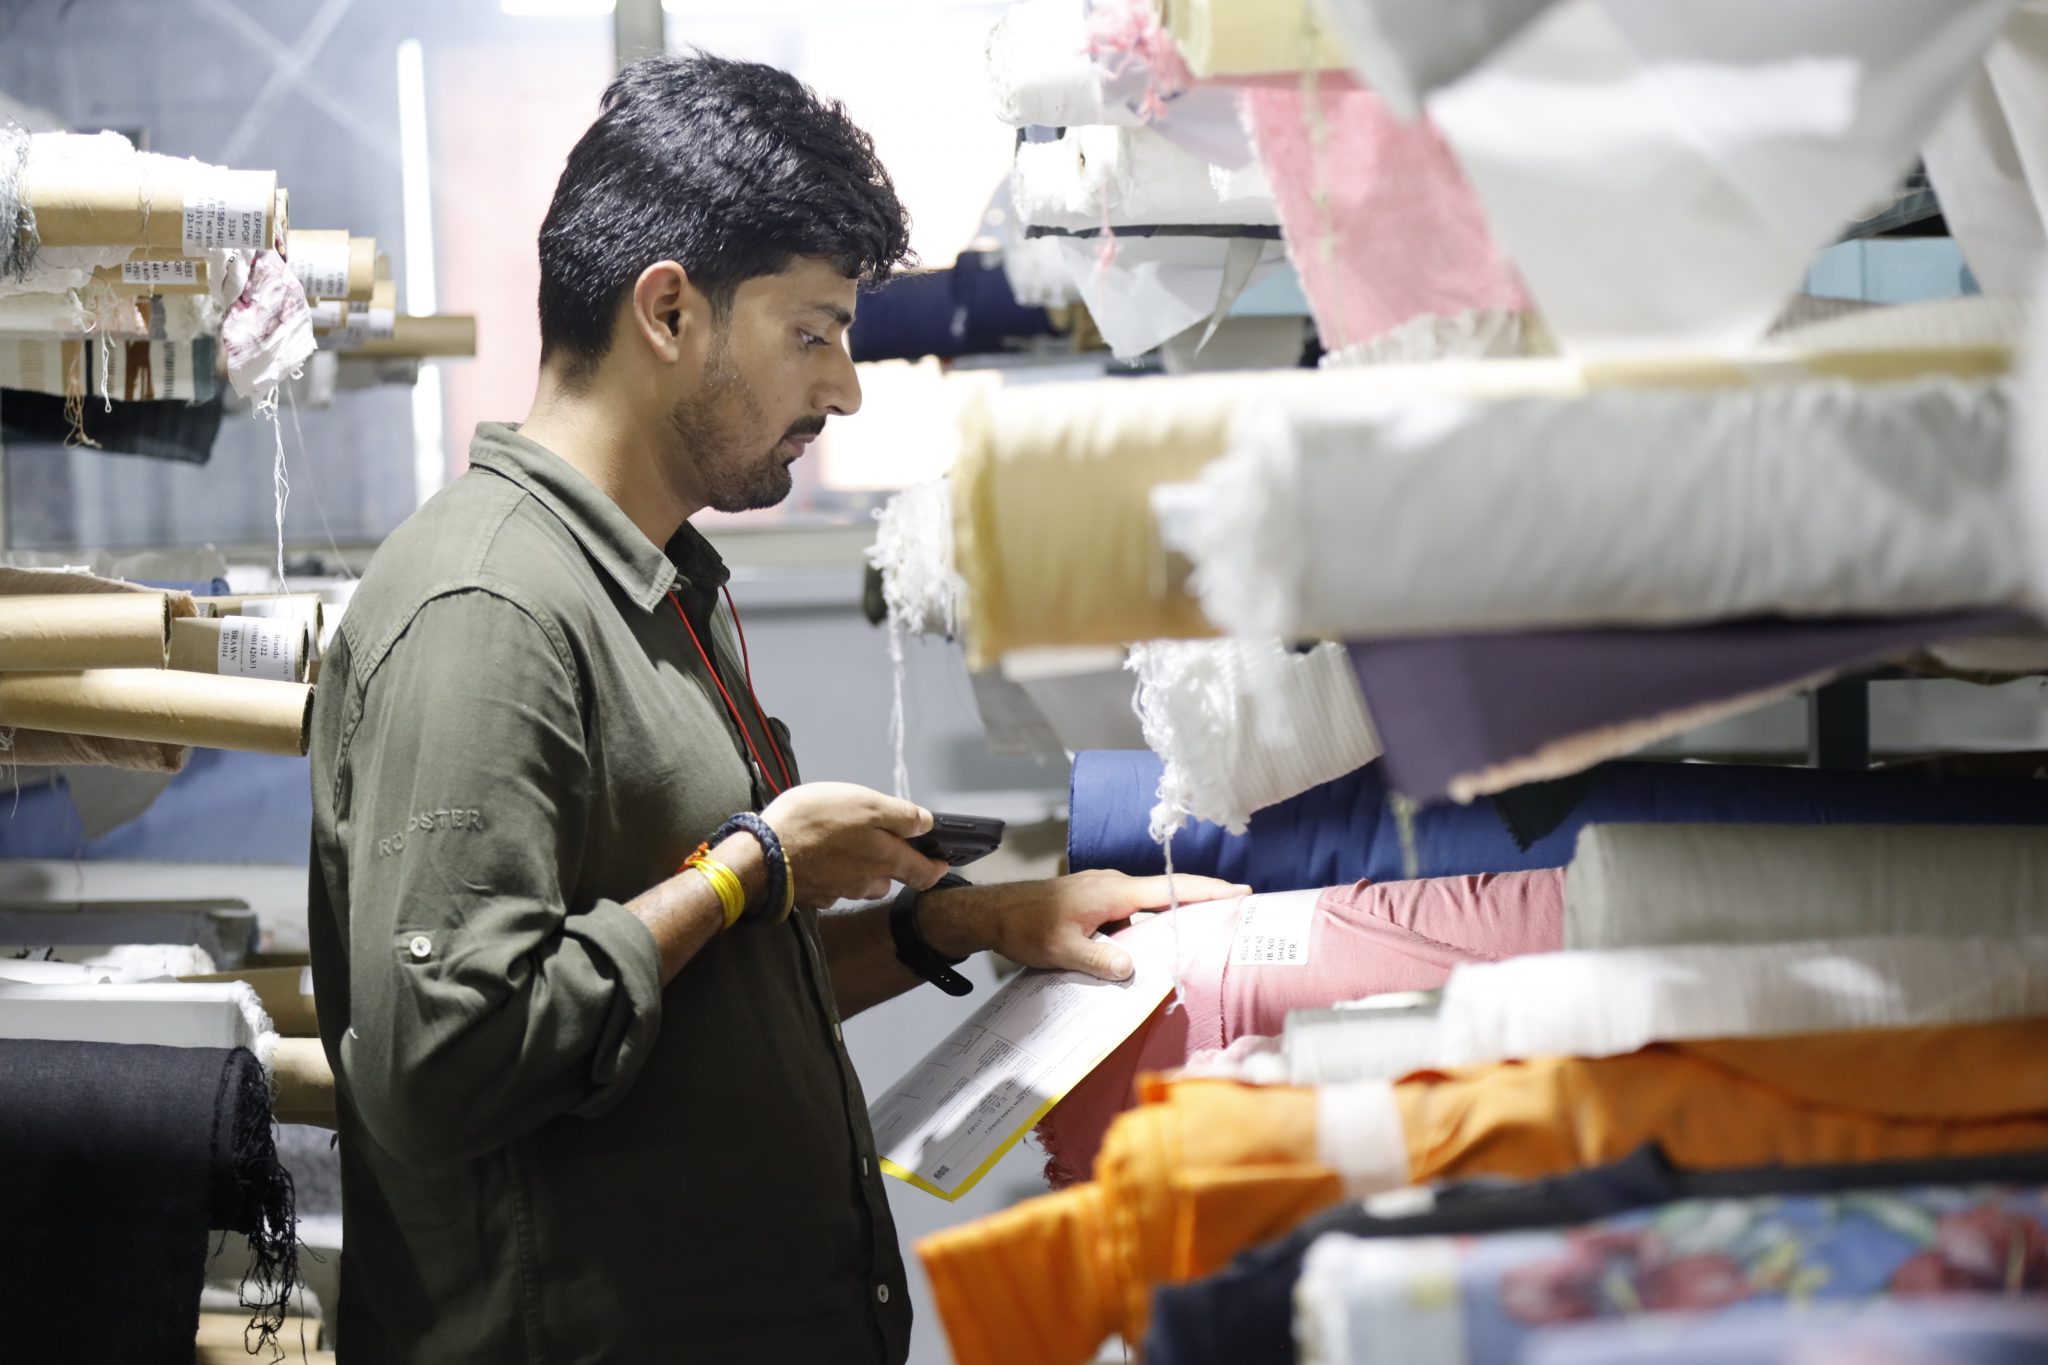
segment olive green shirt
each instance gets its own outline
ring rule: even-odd
[[[753,713],[719,593],[727,571],[707,542],[687,524],[664,552],[579,472],[508,426],[481,426],[465,473],[380,547],[324,660],[314,711],[310,933],[323,1045],[336,1073],[345,1220],[340,1359],[360,1365],[633,1362],[900,1362],[907,1354],[910,1306],[861,1091],[844,1047],[814,913],[718,935],[663,989],[653,935],[622,904],[667,878],[721,821],[770,795],[669,595],[675,589],[779,786],[784,775]],[[773,724],[775,744],[792,765],[786,730]]]

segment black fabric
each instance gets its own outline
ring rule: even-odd
[[[1637,1209],[1694,1198],[1740,1198],[1928,1185],[2048,1183],[2048,1151],[1988,1157],[1801,1167],[1771,1167],[1711,1172],[1685,1172],[1674,1167],[1659,1147],[1650,1143],[1616,1163],[1528,1182],[1467,1181],[1437,1190],[1430,1211],[1399,1217],[1377,1217],[1352,1204],[1315,1216],[1285,1238],[1242,1254],[1220,1273],[1185,1285],[1163,1287],[1156,1292],[1144,1356],[1148,1365],[1233,1365],[1237,1362],[1294,1362],[1292,1293],[1310,1244],[1327,1232],[1362,1237],[1472,1235],[1575,1225]]]
[[[0,392],[0,444],[31,443],[77,445],[89,442],[106,453],[135,455],[193,464],[207,464],[223,420],[223,398],[217,394],[209,400],[193,403],[177,400],[115,401],[111,413],[97,396],[82,403],[77,430],[66,412],[67,400],[60,396],[8,389]],[[86,442],[76,437],[81,429]]]
[[[1600,778],[1600,769],[1595,767],[1561,778],[1525,784],[1491,795],[1490,801],[1518,848],[1524,852],[1557,830],[1593,791]]]
[[[0,1167],[9,1177],[0,1210],[0,1359],[191,1364],[211,1229],[246,1234],[255,1258],[243,1301],[254,1310],[252,1345],[274,1338],[296,1273],[292,1186],[273,1148],[268,1083],[249,1051],[0,1039]]]

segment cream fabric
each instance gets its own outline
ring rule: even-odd
[[[1651,825],[1591,825],[1582,832],[1566,880],[1566,946],[1580,948],[1799,940],[1885,933],[2010,935],[2048,931],[2048,830],[2039,827]]]
[[[1163,21],[1194,75],[1201,77],[1272,74],[1310,69],[1332,69],[1347,66],[1347,52],[1309,0],[1159,0]]]
[[[1192,816],[1241,833],[1252,813],[1357,769],[1382,752],[1344,648],[1327,641],[1301,654],[1284,649],[1277,641],[1224,641],[1160,642],[1133,647],[1129,666],[1138,676],[1137,708],[1147,744],[1164,760],[1158,800],[1150,817],[1151,836],[1162,841]]]
[[[1162,540],[1189,558],[1208,620],[1233,635],[1348,638],[1549,626],[1680,624],[1760,614],[1824,616],[1925,611],[2019,601],[2027,588],[2028,527],[2017,499],[2008,396],[2002,383],[1934,379],[1883,386],[1819,380],[1724,391],[1601,392],[1579,400],[1365,398],[1346,408],[1273,412],[1242,429],[1237,450],[1209,467],[1198,484],[1158,490]]]
[[[1543,317],[1569,354],[1610,355],[1689,350],[1735,353],[1763,336],[1821,248],[1853,217],[1893,189],[1963,89],[2015,7],[2015,0],[1801,0],[1566,0],[1540,16],[1490,60],[1424,102],[1483,202],[1495,237],[1521,273]]]
[[[1458,1067],[1542,1056],[1615,1057],[1658,1042],[1908,1027],[2048,1015],[2048,935],[1970,938],[1927,934],[1783,943],[1674,945],[1540,954],[1455,967],[1434,1011],[1344,1010],[1325,1012],[1303,1029],[1289,1028],[1286,1050],[1289,1081],[1322,1084],[1393,1078],[1413,1069]]]

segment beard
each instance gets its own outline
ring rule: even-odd
[[[757,397],[733,365],[724,336],[714,339],[701,390],[673,407],[668,419],[677,440],[680,458],[694,465],[700,492],[709,508],[727,513],[761,510],[780,504],[793,490],[793,477],[787,463],[776,454],[780,443],[791,435],[814,434],[824,425],[820,418],[796,423],[764,452],[750,444],[762,427],[764,415]]]

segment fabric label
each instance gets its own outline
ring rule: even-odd
[[[187,185],[183,213],[182,246],[185,253],[230,249],[256,251],[268,249],[267,220],[273,197],[271,181],[264,173],[205,167],[193,172]]]
[[[121,276],[123,284],[173,284],[196,285],[199,281],[197,260],[187,258],[171,260],[132,260],[122,263]]]
[[[301,662],[299,658],[302,629],[300,623],[243,616],[224,617],[218,650],[218,672],[222,674],[290,682],[298,679]]]
[[[347,293],[350,256],[350,247],[344,242],[321,240],[296,244],[288,261],[309,299],[340,299]]]
[[[1307,966],[1314,917],[1317,907],[1315,897],[1255,896],[1244,901],[1231,952],[1231,964],[1238,966]]]

